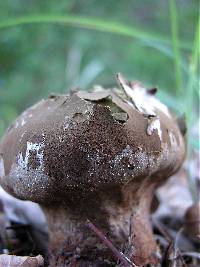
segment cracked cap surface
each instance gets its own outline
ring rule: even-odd
[[[174,119],[160,108],[156,109],[156,115],[147,116],[146,112],[131,103],[126,99],[121,98],[115,91],[106,90],[97,92],[89,93],[81,91],[68,95],[53,96],[41,101],[28,109],[18,117],[14,123],[9,127],[0,144],[0,182],[4,189],[16,197],[42,203],[49,201],[56,201],[61,199],[71,192],[81,190],[85,192],[96,190],[101,187],[129,183],[147,176],[151,179],[158,177],[166,178],[176,171],[183,161],[185,150],[182,136]]]

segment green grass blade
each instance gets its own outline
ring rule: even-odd
[[[179,47],[178,30],[178,26],[177,15],[178,17],[177,11],[176,4],[175,0],[169,0],[169,6],[171,25],[172,36],[172,40],[174,55],[174,66],[175,70],[176,88],[176,92],[178,96],[181,92],[182,88],[182,83],[181,64],[181,57]]]
[[[199,71],[200,51],[200,18],[199,18],[195,35],[193,49],[190,65],[190,70],[189,68],[190,74],[188,89],[188,92],[192,91],[196,91],[197,95],[199,98],[200,101],[199,83],[198,75]]]
[[[112,21],[107,21],[95,18],[89,17],[91,18],[73,15],[61,15],[43,14],[41,15],[33,15],[17,17],[11,18],[4,21],[0,21],[0,29],[22,25],[36,23],[45,23],[62,24],[71,26],[85,29],[89,29],[99,31],[115,34],[122,35],[127,37],[136,38],[140,40],[150,40],[171,46],[171,40],[164,36],[154,33],[146,32],[133,26],[129,26],[124,24]],[[191,48],[190,44],[185,42],[181,42],[180,48],[188,50],[192,49]]]
[[[199,18],[197,26],[197,28],[194,40],[193,51],[191,61],[190,68],[190,72],[194,75],[198,74],[197,73],[197,70],[199,66],[198,66],[200,54],[200,18]]]
[[[199,66],[200,52],[200,45],[199,47],[200,39],[200,17],[197,24],[197,28],[194,39],[193,51],[191,57],[191,59],[189,67],[189,77],[187,87],[186,93],[185,91],[186,99],[187,103],[185,103],[185,105],[187,108],[187,118],[189,126],[194,122],[194,118],[192,118],[192,114],[194,114],[193,109],[193,105],[195,96],[195,92],[196,90],[198,97],[199,95],[199,82],[197,77],[198,75]]]
[[[200,50],[199,44],[200,42],[200,19],[199,17],[196,33],[194,39],[193,51],[191,57],[191,61],[189,67],[189,78],[186,93],[185,91],[185,96],[186,104],[185,102],[186,110],[186,116],[188,128],[187,139],[188,140],[187,149],[188,158],[191,159],[192,157],[192,145],[194,148],[195,141],[193,137],[193,134],[191,130],[193,125],[197,123],[198,118],[196,118],[196,116],[193,105],[194,105],[195,95],[195,91],[196,91],[199,98],[199,89],[198,72],[199,68]],[[188,181],[191,193],[194,200],[195,201],[197,201],[198,197],[198,193],[196,189],[196,184],[194,184],[194,181],[191,173],[189,169],[188,171]],[[199,149],[199,139],[196,146],[196,149]]]

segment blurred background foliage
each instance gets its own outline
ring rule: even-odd
[[[145,0],[141,1],[131,0],[89,0],[61,0],[57,1],[49,0],[9,0],[0,2],[0,137],[10,122],[22,111],[35,102],[51,93],[66,93],[70,88],[79,87],[83,89],[89,89],[94,84],[101,84],[105,86],[116,86],[115,74],[120,71],[128,78],[142,81],[148,87],[157,86],[159,90],[159,97],[178,114],[185,113],[190,129],[198,127],[198,114],[199,92],[198,76],[199,44],[199,0]],[[23,16],[37,21],[40,13],[40,18],[50,16],[46,23],[18,24],[16,18]],[[198,130],[194,130],[189,137],[189,145],[195,149],[199,148]],[[63,18],[70,16],[76,19],[76,23],[57,23],[57,15]],[[82,15],[86,20],[88,19],[93,30],[85,29],[81,23]],[[121,23],[123,31],[127,34],[131,30],[136,35],[126,34],[120,34]],[[104,22],[108,27],[110,32],[105,31]],[[7,27],[10,19],[13,27]]]

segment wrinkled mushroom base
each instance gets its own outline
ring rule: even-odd
[[[43,207],[49,224],[50,239],[49,250],[49,260],[50,266],[61,266],[63,263],[72,262],[73,258],[76,258],[77,266],[100,266],[104,262],[108,264],[107,266],[116,266],[117,261],[111,250],[107,248],[103,241],[88,227],[87,222],[88,219],[109,239],[118,250],[123,252],[126,256],[139,266],[144,266],[149,263],[154,264],[159,263],[156,257],[157,251],[157,247],[154,239],[152,233],[151,225],[149,221],[149,215],[151,202],[154,190],[154,185],[149,185],[143,181],[144,187],[139,182],[122,187],[113,187],[96,192],[91,192],[85,196],[84,192],[77,191],[77,194],[72,194],[73,196],[77,195],[76,199],[67,198],[65,202],[55,204],[50,207]]]

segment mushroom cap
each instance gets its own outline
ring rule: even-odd
[[[81,91],[65,95],[52,96],[39,102],[22,113],[8,129],[0,143],[0,182],[3,188],[17,198],[30,200],[40,203],[45,203],[59,200],[72,193],[80,190],[84,192],[97,190],[106,186],[124,185],[130,182],[141,181],[148,176],[151,181],[164,180],[176,171],[180,166],[184,158],[185,150],[183,138],[175,120],[164,105],[159,102],[147,91],[140,88],[145,96],[145,101],[144,109],[137,103],[138,97],[133,96],[132,101],[121,97],[116,90],[105,90],[89,93]],[[148,103],[151,107],[150,113],[147,109]],[[156,107],[155,103],[160,103]],[[155,113],[150,115],[151,111]]]

